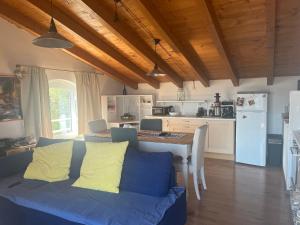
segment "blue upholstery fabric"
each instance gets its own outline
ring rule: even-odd
[[[184,194],[184,189],[180,187],[176,187],[169,189],[167,194],[162,197],[154,197],[149,195],[145,195],[133,192],[122,191],[118,194],[91,190],[72,187],[73,179],[60,182],[48,183],[48,182],[29,180],[24,180],[18,175],[16,175],[0,180],[0,196],[4,197],[10,200],[14,203],[18,205],[47,213],[75,222],[90,225],[104,225],[121,224],[127,225],[128,221],[133,225],[157,225],[162,219],[167,210],[173,205],[180,196]],[[22,182],[12,188],[10,185],[16,183],[17,180]]]
[[[138,193],[145,194],[153,196],[165,196],[168,192],[171,178],[172,164],[173,159],[171,153],[167,152],[161,153],[156,153],[144,152],[133,150],[129,150],[131,151],[127,151],[124,162],[120,187],[121,190],[130,191]]]
[[[135,148],[137,147],[137,130],[134,128],[111,128],[111,130],[112,142],[116,142],[129,141],[129,146]]]
[[[25,171],[25,170],[28,165],[32,160],[32,153],[31,151],[29,152],[25,152],[14,155],[3,157],[0,158],[0,178],[6,177],[9,176]]]
[[[20,206],[16,205],[12,203],[8,200],[4,198],[0,197],[0,225],[61,225],[83,225],[78,223],[77,223],[66,220],[59,217],[55,216],[39,211]],[[184,225],[187,219],[186,204],[186,197],[183,193],[176,201],[172,206],[168,209],[163,218],[158,225]]]
[[[162,131],[162,120],[160,119],[143,119],[141,120],[140,129],[143,130],[147,130],[158,131]]]
[[[49,145],[63,142],[70,141],[70,139],[53,139],[42,137],[40,137],[36,146],[37,147],[42,147],[47,146]]]
[[[69,173],[70,178],[77,179],[80,177],[80,173],[82,162],[86,152],[86,148],[85,143],[84,141],[74,141],[73,148],[72,161],[71,159],[70,175]]]

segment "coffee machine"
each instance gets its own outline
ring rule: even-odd
[[[233,118],[235,117],[234,106],[234,102],[232,101],[223,101],[221,104],[221,117],[224,118]]]

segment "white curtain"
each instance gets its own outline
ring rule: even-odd
[[[79,134],[84,134],[89,132],[88,126],[88,122],[94,120],[101,119],[101,79],[99,74],[84,72],[75,72],[76,79],[77,93],[78,115],[78,130]]]
[[[49,91],[48,80],[44,69],[39,67],[29,66],[22,66],[17,69],[22,71],[21,86],[21,102],[26,136],[33,136],[38,139],[40,136],[52,138],[51,116],[50,114]]]

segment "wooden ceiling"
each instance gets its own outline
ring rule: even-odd
[[[136,89],[138,83],[145,82],[158,89],[160,82],[170,81],[180,88],[185,80],[199,80],[205,87],[209,86],[209,81],[217,79],[230,79],[236,87],[239,83],[239,78],[268,77],[268,85],[273,83],[274,76],[284,76],[299,75],[300,69],[299,57],[300,53],[300,0],[145,0],[120,0],[116,2],[112,0],[53,0],[53,14],[59,33],[74,43],[75,48],[63,50],[97,69],[119,81]],[[47,0],[0,0],[0,16],[22,28],[36,35],[40,35],[46,32],[49,26],[51,11],[51,2]],[[146,75],[153,67],[155,62],[167,76],[154,78]],[[159,38],[161,41],[156,54],[153,49],[153,38]]]

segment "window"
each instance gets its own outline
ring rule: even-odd
[[[60,79],[50,80],[49,85],[50,107],[51,115],[51,119],[53,134],[55,138],[70,138],[74,137],[78,134],[77,117],[77,109],[76,90],[76,86],[72,82]]]

